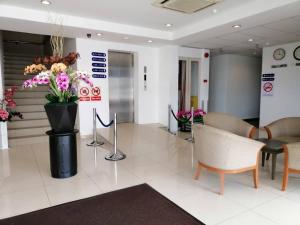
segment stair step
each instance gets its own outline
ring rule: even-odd
[[[51,130],[50,126],[44,126],[42,127],[29,128],[19,129],[14,129],[8,130],[8,135],[9,139],[12,138],[19,138],[26,137],[39,136],[44,135],[46,131]]]
[[[23,68],[23,69],[28,65],[30,65],[34,63],[30,60],[26,61],[25,60],[21,61],[17,60],[17,61],[10,59],[4,59],[4,65],[7,66],[19,66]]]
[[[42,111],[38,112],[26,112],[22,113],[23,115],[23,121],[28,120],[44,119],[47,119],[47,115],[45,111]],[[18,121],[22,119],[16,117],[12,119],[15,121]]]
[[[47,101],[44,97],[42,98],[17,98],[13,99],[15,100],[17,105],[21,106],[22,105],[41,105],[41,104],[43,105],[47,103]]]
[[[19,74],[24,75],[24,70],[22,69],[16,69],[13,68],[9,69],[4,69],[4,74]]]
[[[14,96],[16,98],[14,99],[21,98],[43,98],[49,93],[46,91],[17,91]]]
[[[7,70],[12,69],[16,69],[20,71],[23,71],[25,67],[25,66],[21,64],[22,65],[18,64],[14,64],[6,63],[4,66],[4,71]]]
[[[40,104],[42,105],[23,105],[19,106],[17,105],[14,110],[22,113],[25,112],[33,112],[40,111],[38,112],[44,111],[44,105]]]
[[[22,86],[25,80],[20,80],[22,79],[19,80],[5,79],[5,85],[8,86]]]
[[[48,119],[36,119],[34,120],[20,120],[12,121],[9,123],[8,124],[8,130],[14,129],[18,129],[31,128],[40,127],[49,126],[49,122]]]
[[[7,50],[4,54],[4,56],[15,56],[30,57],[36,57],[36,54],[21,53],[11,52],[7,52]]]
[[[4,61],[6,64],[10,64],[11,61],[13,61],[17,63],[17,62],[20,63],[27,63],[29,65],[33,63],[34,57],[30,58],[21,57],[17,56],[4,56]]]
[[[33,78],[35,75],[31,75],[17,74],[5,74],[4,76],[5,80],[21,80],[25,81],[25,80]]]
[[[39,143],[48,143],[48,136],[46,134],[42,134],[40,135],[30,135],[23,137],[10,137],[8,141],[9,145],[9,147],[11,147],[25,145]]]

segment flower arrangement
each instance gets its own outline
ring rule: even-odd
[[[18,117],[21,119],[23,119],[23,115],[19,112],[12,110],[16,107],[16,103],[13,98],[15,91],[16,93],[17,87],[11,87],[13,88],[6,89],[4,93],[4,100],[3,98],[0,102],[1,109],[0,107],[0,122],[4,122],[9,121],[14,117]]]
[[[77,102],[78,98],[77,94],[79,81],[82,81],[92,87],[93,85],[89,79],[89,75],[85,72],[77,71],[73,70],[70,65],[75,64],[76,60],[79,55],[78,53],[70,53],[69,55],[63,58],[56,56],[46,57],[46,60],[41,58],[36,58],[34,63],[46,63],[46,65],[40,64],[34,64],[28,67],[33,67],[33,70],[26,70],[27,66],[25,69],[25,74],[27,74],[27,71],[34,71],[39,73],[31,79],[26,80],[23,84],[23,88],[31,88],[36,87],[40,85],[45,85],[49,86],[50,93],[46,95],[46,99],[51,103],[66,103]]]
[[[202,123],[203,121],[203,116],[207,114],[206,113],[204,110],[200,109],[195,109],[194,112],[194,122]],[[180,121],[184,121],[188,120],[191,116],[191,111],[187,111],[183,110],[182,111],[178,111],[177,116],[178,120]]]

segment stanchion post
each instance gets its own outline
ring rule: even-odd
[[[168,128],[167,128],[170,133],[171,129],[170,130],[171,123],[171,106],[169,103],[168,108]]]
[[[96,113],[96,108],[93,108],[93,141],[90,143],[86,145],[88,146],[92,146],[94,147],[99,146],[104,144],[102,141],[101,143],[97,141],[97,134],[96,121],[97,111]]]
[[[117,115],[115,112],[114,117],[114,122],[115,120],[114,127],[114,154],[117,154]]]
[[[192,107],[191,110],[191,134],[192,138],[191,136],[192,142],[194,142],[194,132],[193,128],[194,122],[194,107]]]
[[[114,151],[105,157],[106,160],[114,161],[118,161],[126,158],[126,155],[120,151],[117,150],[117,115],[115,112],[114,117]]]

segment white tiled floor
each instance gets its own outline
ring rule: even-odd
[[[78,140],[78,174],[72,178],[64,179],[51,179],[49,168],[49,155],[48,142],[27,144],[13,147],[9,150],[0,152],[0,218],[8,217],[71,201],[146,182],[174,202],[208,225],[218,224],[223,225],[247,224],[266,225],[279,224],[283,225],[300,224],[300,179],[296,176],[290,177],[288,189],[285,193],[280,191],[282,175],[282,156],[279,157],[276,176],[276,180],[271,180],[268,162],[265,168],[261,168],[260,178],[261,184],[259,189],[253,189],[251,173],[226,176],[225,193],[222,197],[216,193],[220,190],[218,175],[204,171],[198,182],[192,179],[194,170],[193,165],[193,145],[183,139],[169,134],[155,125],[146,125],[120,124],[118,140],[120,149],[128,155],[125,160],[117,162],[105,161],[104,156],[109,152],[103,148],[111,149],[111,146],[107,144],[102,148],[98,148],[96,162],[94,158],[94,149],[85,145],[91,140]],[[105,129],[100,131],[102,135],[112,140],[112,130]]]

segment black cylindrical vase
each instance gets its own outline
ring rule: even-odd
[[[67,178],[73,176],[77,174],[77,153],[76,134],[79,130],[74,130],[74,132],[64,133],[57,134],[52,131],[45,132],[49,135],[50,155],[50,165],[51,173],[52,177],[57,178]]]

